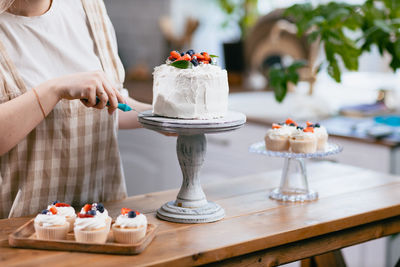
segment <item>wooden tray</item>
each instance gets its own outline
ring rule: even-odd
[[[146,234],[144,239],[138,243],[134,244],[125,244],[115,243],[114,241],[112,230],[110,230],[106,243],[101,244],[76,242],[74,236],[73,232],[68,233],[67,240],[49,240],[37,239],[34,228],[34,218],[9,235],[9,245],[12,247],[27,248],[51,250],[74,251],[95,253],[118,254],[132,255],[141,253],[152,241],[154,239],[157,226],[153,224],[148,224]]]

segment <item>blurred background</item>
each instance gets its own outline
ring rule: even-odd
[[[126,87],[132,97],[148,103],[152,102],[152,72],[154,67],[164,63],[171,50],[185,51],[191,48],[198,52],[205,51],[219,56],[217,64],[228,70],[230,89],[229,109],[246,113],[248,120],[246,126],[235,132],[207,136],[208,152],[201,174],[203,184],[282,168],[282,160],[247,153],[251,144],[262,140],[271,123],[283,121],[288,117],[303,122],[307,120],[318,121],[327,127],[331,140],[344,145],[344,152],[328,160],[395,174],[400,174],[400,154],[398,150],[400,142],[400,75],[397,69],[400,65],[400,48],[399,33],[400,1],[345,1],[338,3],[328,1],[254,0],[105,0],[108,12],[116,31],[119,53],[126,70]],[[121,130],[118,134],[129,196],[180,187],[181,174],[175,151],[176,138],[164,136],[150,130],[140,129],[136,130]],[[399,256],[400,246],[389,237],[344,249],[345,260],[348,266],[392,266]],[[292,6],[292,13],[286,11]]]

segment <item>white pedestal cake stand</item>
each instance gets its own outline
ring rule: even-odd
[[[235,130],[243,126],[246,121],[245,115],[237,112],[229,111],[224,118],[207,120],[191,120],[167,118],[153,115],[151,111],[145,111],[139,115],[139,122],[146,128],[157,131],[173,133],[177,133],[178,135],[176,150],[183,177],[182,185],[175,201],[170,201],[164,204],[157,212],[157,216],[161,219],[174,222],[185,223],[204,223],[216,221],[222,219],[225,213],[223,209],[216,203],[207,201],[206,197],[202,189],[200,182],[199,172],[204,160],[206,152],[206,133],[220,133]]]
[[[284,158],[284,164],[281,179],[280,186],[271,191],[269,197],[273,199],[285,202],[300,202],[316,200],[318,197],[318,192],[309,189],[307,177],[306,165],[304,159],[311,158],[320,158],[336,154],[342,151],[343,148],[336,144],[328,143],[324,151],[318,151],[314,153],[301,153],[281,152],[266,150],[265,146],[265,142],[259,142],[250,146],[249,152],[261,154],[273,157],[279,157]]]

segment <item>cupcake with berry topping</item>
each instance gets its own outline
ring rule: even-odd
[[[133,210],[125,208],[121,208],[121,215],[118,216],[115,222],[112,226],[115,242],[129,244],[137,243],[145,237],[147,226],[147,219],[145,215]]]
[[[101,218],[103,218],[106,222],[108,229],[109,229],[111,225],[112,219],[108,214],[108,213],[107,209],[105,209],[103,204],[101,203],[94,203],[90,204],[87,204],[81,209],[81,213],[86,213],[90,210],[91,210],[95,211],[96,215]]]
[[[43,210],[42,212],[35,217],[34,222],[34,226],[37,238],[39,239],[52,240],[65,240],[67,236],[69,229],[69,224],[67,221],[65,216],[59,215],[55,207],[50,207],[50,209]]]
[[[290,143],[290,148],[292,152],[297,153],[312,153],[316,152],[317,148],[317,140],[316,136],[314,132],[314,128],[310,127],[304,128],[298,126],[296,130],[291,136],[289,141]]]
[[[52,208],[50,207],[55,207],[57,211],[57,215],[58,214],[65,217],[70,226],[69,231],[72,231],[74,226],[74,224],[76,217],[75,209],[68,204],[59,202],[60,201],[56,201],[52,203],[54,204],[48,206],[48,209]]]
[[[324,150],[328,140],[328,134],[326,128],[318,123],[313,124],[313,123],[307,121],[307,125],[308,127],[312,127],[317,138],[317,150]]]
[[[268,130],[265,139],[266,150],[277,151],[285,151],[289,150],[290,142],[289,144],[289,139],[293,131],[292,126],[286,125],[288,124],[278,123],[280,124],[273,123],[272,125],[272,129]]]
[[[107,219],[100,215],[93,209],[91,204],[86,204],[78,215],[75,221],[74,228],[74,233],[76,241],[80,242],[89,243],[105,243],[110,229],[110,227],[107,222]]]

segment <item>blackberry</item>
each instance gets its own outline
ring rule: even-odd
[[[289,126],[297,126],[293,123],[290,123]]]
[[[42,211],[41,214],[47,214],[48,210],[46,209]]]
[[[56,200],[56,201],[53,202],[53,206],[54,205],[58,203],[60,203],[60,202]]]
[[[303,130],[304,128],[300,126],[297,126],[296,129],[298,129]]]
[[[187,51],[186,54],[190,54],[188,55],[193,56],[195,53],[193,49],[191,49]]]
[[[181,54],[180,52],[180,56],[184,56],[186,54],[182,52]]]
[[[105,212],[104,211],[104,207],[102,203],[98,203],[96,209],[97,207],[97,210],[101,213]]]
[[[136,212],[134,211],[129,211],[128,214],[128,218],[135,218],[136,216]]]
[[[199,63],[196,57],[192,59],[191,62],[195,67],[199,65]]]
[[[320,124],[319,123],[315,123],[317,124],[314,124],[315,129],[316,128],[320,128]]]

